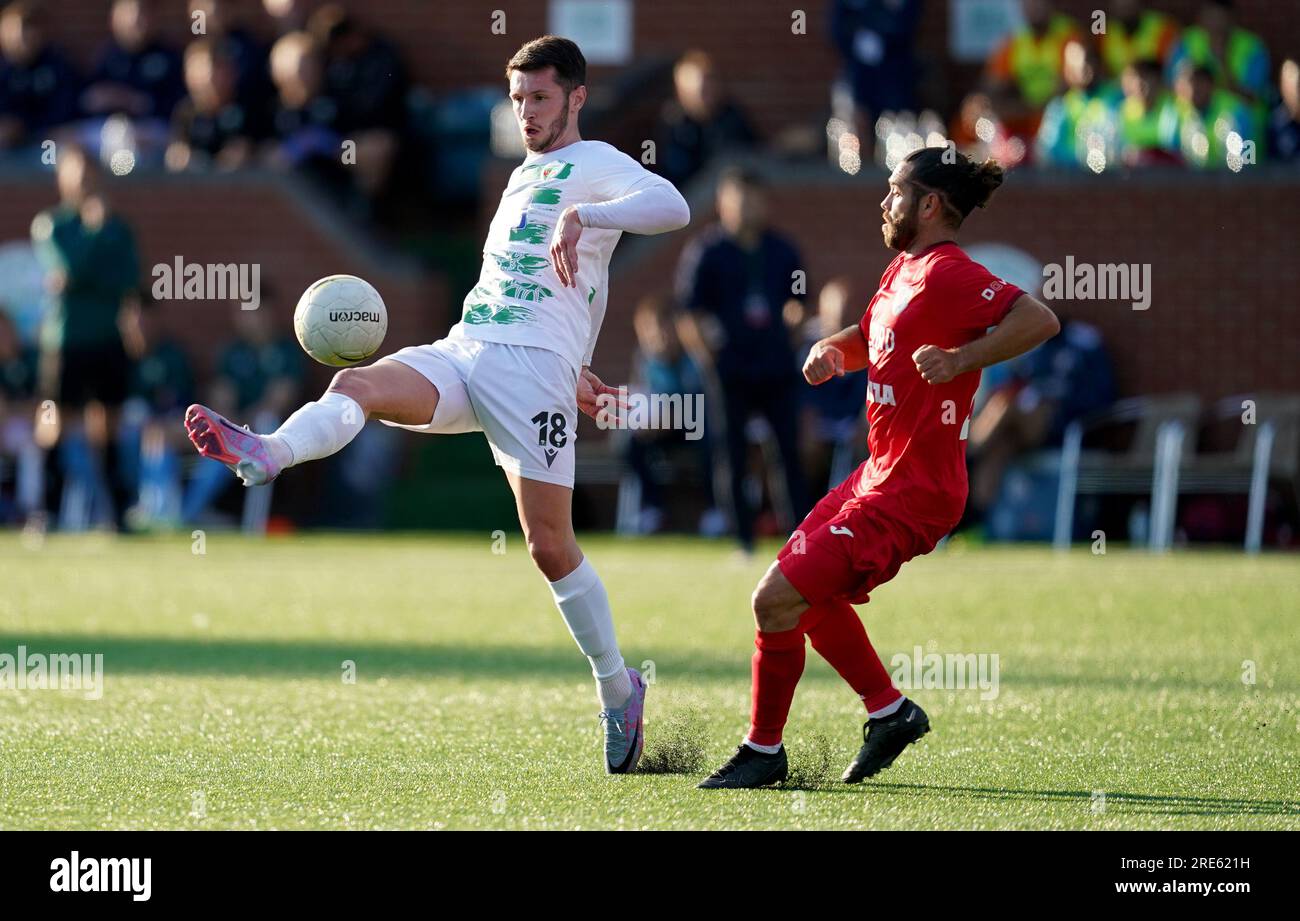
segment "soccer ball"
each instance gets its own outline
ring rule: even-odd
[[[312,358],[326,365],[337,367],[353,365],[372,356],[382,343],[387,329],[387,315],[385,306],[378,292],[366,280],[350,275],[332,275],[316,281],[304,291],[295,309],[294,322],[295,333],[301,346]]]

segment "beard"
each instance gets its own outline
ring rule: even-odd
[[[887,214],[884,218],[885,227],[882,231],[883,238],[886,246],[899,251],[906,250],[916,238],[918,233],[917,207],[915,204],[903,217],[894,222]]]
[[[530,139],[527,135],[523,135],[525,147],[531,152],[537,152],[544,151],[561,136],[567,127],[569,113],[567,99],[559,116],[541,133]]]

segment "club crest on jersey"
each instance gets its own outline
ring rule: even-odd
[[[525,178],[531,180],[536,179],[561,181],[569,178],[573,169],[573,164],[565,161],[554,161],[544,164],[532,164],[523,168],[521,175]]]

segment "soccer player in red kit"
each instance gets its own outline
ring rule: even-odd
[[[732,758],[698,786],[705,788],[749,788],[780,782],[789,774],[782,733],[805,660],[805,637],[859,695],[868,713],[863,746],[841,778],[853,784],[889,766],[903,749],[930,730],[927,714],[895,688],[852,605],[866,603],[871,590],[892,578],[908,559],[928,552],[959,522],[968,492],[964,448],[980,369],[1026,352],[1059,332],[1058,320],[1046,306],[969,259],[953,238],[965,217],[977,206],[983,207],[1004,176],[996,162],[977,163],[949,148],[923,148],[908,156],[892,173],[882,206],[884,243],[900,252],[886,270],[860,322],[815,344],[803,368],[811,385],[867,368],[870,459],[814,506],[757,586],[751,602],[758,631],[752,665],[752,707],[749,733]]]

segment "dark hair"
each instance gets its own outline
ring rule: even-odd
[[[313,35],[322,46],[326,46],[348,34],[359,30],[359,25],[340,3],[328,3],[316,9],[308,18],[305,30]]]
[[[508,62],[506,68],[507,80],[513,70],[528,72],[540,70],[549,66],[554,67],[557,81],[567,94],[577,87],[586,84],[586,60],[577,44],[568,39],[552,35],[545,35],[526,43],[518,49]]]
[[[967,156],[950,147],[927,147],[916,150],[903,161],[912,164],[911,181],[940,194],[953,227],[959,226],[975,207],[984,207],[993,193],[1003,182],[1004,172],[1000,164],[989,158],[978,165]]]
[[[1133,62],[1132,66],[1137,74],[1145,78],[1160,82],[1163,78],[1164,69],[1160,61],[1155,58],[1142,58]]]
[[[762,177],[755,171],[747,167],[736,165],[730,165],[721,170],[718,180],[718,186],[731,185],[748,190],[761,190],[765,188],[766,184]]]
[[[237,61],[232,44],[228,39],[204,36],[195,39],[186,46],[182,54],[183,60],[187,61],[192,57],[207,55],[216,64],[220,63],[234,66]]]

